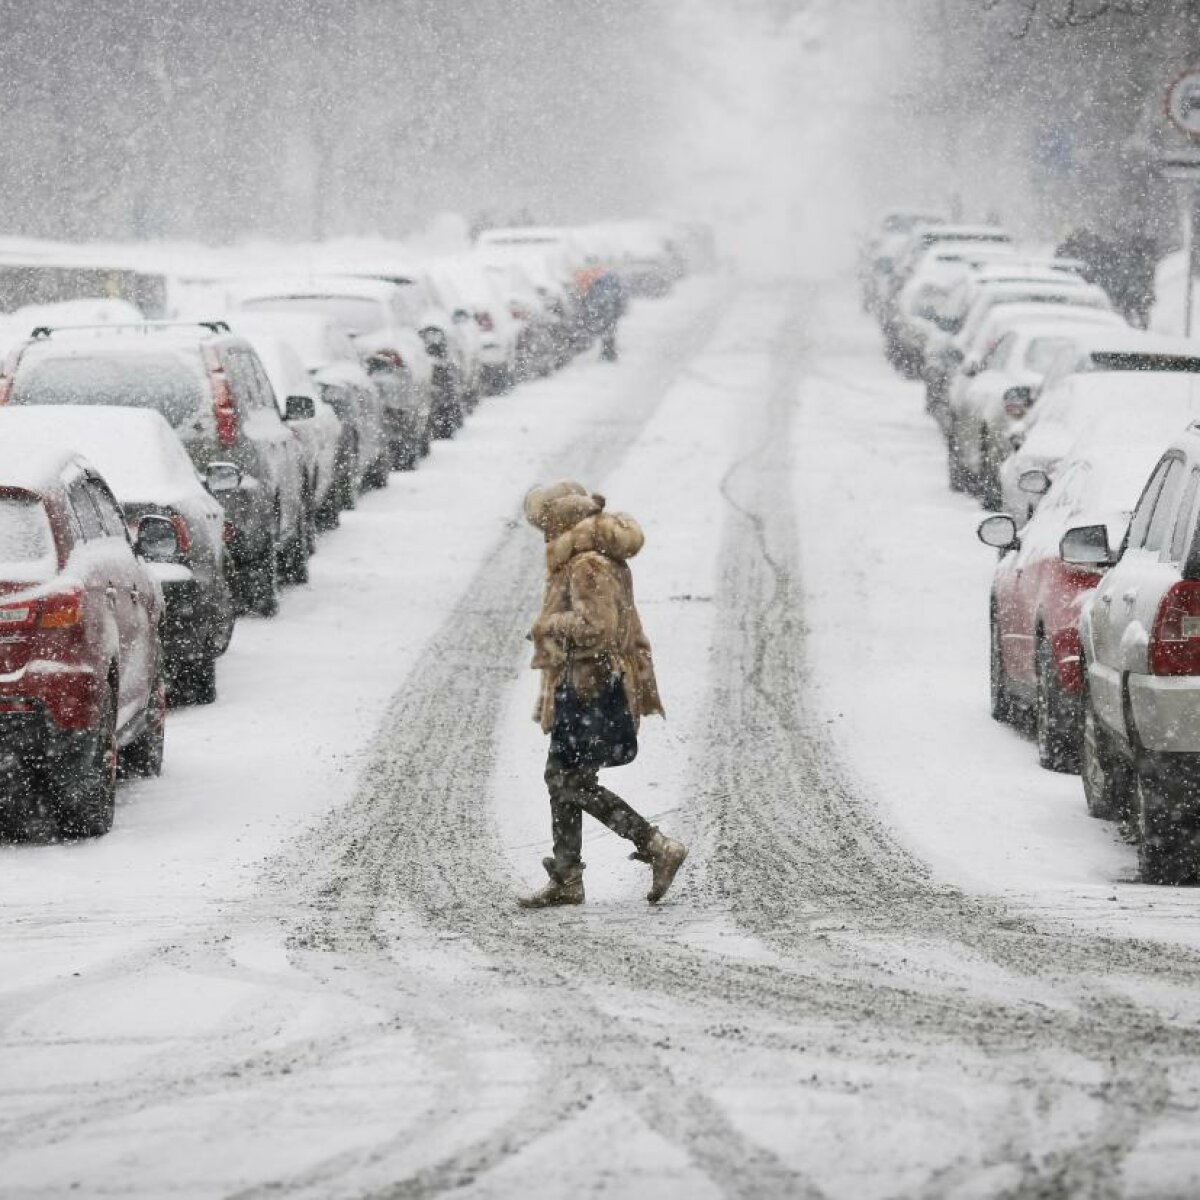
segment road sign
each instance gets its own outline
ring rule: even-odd
[[[1169,86],[1165,98],[1165,109],[1167,117],[1178,130],[1190,137],[1200,139],[1200,67],[1193,67],[1183,72],[1174,79]]]

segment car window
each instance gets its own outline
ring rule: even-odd
[[[23,576],[31,568],[37,567],[52,574],[56,566],[56,554],[52,528],[43,504],[39,500],[10,497],[0,498],[0,574],[10,575],[15,565]]]
[[[260,407],[257,384],[253,369],[253,365],[248,355],[238,348],[225,350],[224,359],[224,369],[229,379],[236,403],[240,408],[251,409]]]
[[[272,385],[260,359],[255,354],[251,354],[246,356],[250,365],[254,386],[254,392],[258,406],[272,411],[277,403]]]
[[[83,405],[156,409],[176,428],[195,418],[198,410],[209,402],[207,384],[200,362],[183,353],[155,353],[120,351],[23,356],[15,374],[9,402],[16,405]]]
[[[1016,339],[1016,334],[1010,332],[995,343],[984,357],[981,363],[981,370],[997,370],[1003,368],[1011,352]]]
[[[1148,527],[1144,542],[1144,548],[1153,552],[1160,551],[1166,544],[1175,519],[1178,501],[1184,478],[1184,464],[1177,458],[1172,458],[1168,462],[1162,485]]]
[[[1188,481],[1181,500],[1171,539],[1163,555],[1164,561],[1181,565],[1187,551],[1190,533],[1194,522],[1194,512],[1197,492],[1200,487],[1200,468],[1193,468],[1188,477]]]
[[[351,334],[373,333],[386,325],[387,307],[368,297],[328,295],[312,295],[289,295],[257,298],[243,302],[240,307],[246,311],[275,311],[319,314],[330,318]]]
[[[100,515],[94,504],[84,479],[80,477],[68,487],[68,498],[83,537],[85,541],[97,540],[106,536]]]
[[[107,489],[99,480],[89,477],[86,481],[86,489],[96,509],[104,535],[112,537],[126,538],[127,530],[125,521],[119,506]]]
[[[1033,338],[1028,345],[1024,358],[1024,366],[1031,371],[1044,374],[1051,368],[1058,356],[1072,345],[1070,338],[1048,336]]]

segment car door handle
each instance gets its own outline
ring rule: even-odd
[[[1137,595],[1137,591],[1134,589],[1125,591],[1122,595],[1122,600],[1124,604],[1131,605],[1135,602]]]
[[[1099,596],[1100,602],[1106,605],[1111,605],[1112,601],[1112,593],[1104,593]]]

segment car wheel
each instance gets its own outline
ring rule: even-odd
[[[272,546],[261,558],[247,567],[245,583],[246,601],[250,610],[264,617],[270,618],[275,616],[279,609],[279,583],[278,554]]]
[[[217,698],[216,673],[216,655],[210,647],[208,652],[199,658],[186,661],[179,665],[173,677],[170,692],[171,705],[207,705],[215,702]]]
[[[308,583],[309,573],[309,561],[315,541],[313,530],[313,517],[309,498],[306,492],[302,500],[299,528],[296,535],[280,553],[280,575],[284,581],[297,584]]]
[[[1130,775],[1127,767],[1118,760],[1096,715],[1093,703],[1085,686],[1083,701],[1082,731],[1080,741],[1080,772],[1089,815],[1104,820],[1118,820],[1125,817],[1129,809],[1131,797]]]
[[[166,685],[161,676],[151,697],[148,726],[143,733],[120,752],[119,765],[121,773],[125,775],[148,777],[157,777],[161,772],[164,756],[166,708],[167,704]]]
[[[954,492],[966,492],[969,488],[969,479],[961,460],[955,424],[951,418],[947,436],[947,451],[948,479],[950,490]]]
[[[1001,493],[998,469],[990,450],[988,434],[986,428],[981,438],[979,453],[981,468],[979,483],[979,495],[982,506],[989,511],[999,511],[1002,505]]]
[[[108,833],[113,823],[118,760],[116,737],[116,700],[111,686],[106,686],[102,697],[99,715],[94,729],[90,732],[82,762],[70,778],[53,779],[59,830],[63,836],[73,838],[97,837]]]
[[[1047,770],[1063,773],[1075,773],[1078,769],[1078,729],[1071,715],[1069,703],[1063,693],[1049,647],[1044,638],[1039,638],[1036,653],[1036,734],[1040,765]]]
[[[990,623],[990,701],[992,718],[1000,723],[1013,724],[1017,716],[1016,707],[1008,690],[1004,669],[999,627],[996,614],[993,608]]]
[[[1173,802],[1168,788],[1160,782],[1139,776],[1136,784],[1139,840],[1139,876],[1142,882],[1149,884],[1176,885],[1196,882],[1200,833],[1187,810]]]

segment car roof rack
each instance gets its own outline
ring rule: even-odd
[[[53,334],[83,330],[106,330],[110,331],[131,330],[139,330],[145,332],[161,329],[178,328],[204,328],[215,334],[232,333],[229,323],[222,319],[191,321],[159,321],[103,323],[86,325],[54,326],[42,325],[35,327],[30,335],[32,339],[41,339],[50,338]]]

